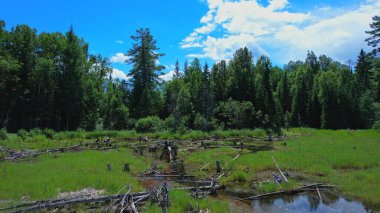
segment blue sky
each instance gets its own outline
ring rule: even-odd
[[[229,59],[236,48],[247,46],[252,50],[256,59],[260,54],[268,55],[274,64],[281,66],[289,60],[304,59],[307,50],[313,50],[318,54],[325,54],[339,61],[344,62],[350,59],[355,60],[360,48],[368,49],[364,43],[365,33],[372,16],[380,13],[380,1],[370,0],[342,0],[330,1],[324,0],[314,1],[292,0],[198,0],[152,0],[146,1],[116,0],[102,1],[98,0],[86,1],[17,0],[7,1],[1,0],[0,19],[5,20],[8,29],[18,24],[27,24],[41,32],[66,32],[72,24],[76,33],[90,43],[90,54],[100,54],[110,59],[115,70],[115,76],[124,78],[123,72],[127,74],[129,66],[119,62],[124,58],[121,53],[125,53],[131,46],[130,36],[139,27],[149,27],[163,53],[167,54],[160,59],[159,63],[167,67],[165,78],[170,78],[170,72],[177,58],[182,65],[187,58],[190,62],[193,57],[199,57],[203,63],[207,62],[211,64],[222,59]]]

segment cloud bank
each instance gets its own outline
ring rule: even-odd
[[[373,16],[380,12],[380,1],[370,0],[365,1],[350,9],[327,7],[316,8],[312,11],[306,12],[295,12],[291,10],[291,3],[287,0],[269,0],[267,5],[263,6],[256,0],[207,0],[209,10],[200,20],[200,27],[196,28],[179,44],[182,49],[190,49],[195,52],[186,56],[190,57],[209,58],[214,60],[229,59],[237,48],[246,46],[256,55],[267,55],[274,61],[278,63],[286,63],[290,60],[304,59],[307,50],[312,50],[319,54],[325,54],[343,62],[350,59],[355,59],[361,48],[367,48],[364,40],[367,36],[364,32],[369,29],[369,24]]]

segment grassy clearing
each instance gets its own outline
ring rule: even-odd
[[[219,160],[222,167],[233,172],[230,176],[221,178],[220,182],[228,186],[237,186],[243,189],[254,189],[260,192],[267,192],[295,188],[302,182],[325,182],[339,186],[340,190],[346,195],[363,201],[368,205],[380,206],[380,132],[371,130],[359,131],[342,130],[338,131],[305,129],[291,129],[283,133],[289,136],[298,136],[289,138],[284,146],[282,141],[273,143],[277,150],[254,153],[245,149],[242,153],[231,148],[201,149],[194,151],[184,151],[178,153],[179,158],[185,160],[185,168],[187,172],[201,178],[211,177],[215,172],[215,161]],[[66,153],[54,155],[43,155],[30,161],[16,162],[0,162],[0,191],[5,193],[0,193],[0,200],[45,199],[56,197],[59,192],[77,191],[86,188],[105,189],[108,194],[116,193],[123,185],[128,184],[133,186],[132,191],[140,191],[145,190],[133,176],[151,165],[150,160],[134,155],[131,150],[120,149],[106,152],[92,151],[87,151],[75,153]],[[103,131],[89,133],[67,132],[55,133],[50,140],[44,135],[33,135],[22,138],[16,134],[8,134],[7,139],[0,141],[0,145],[18,149],[42,149],[54,147],[72,146],[83,140],[93,140],[93,138],[135,138],[143,136],[132,131]],[[228,208],[228,201],[196,199],[192,199],[187,191],[170,191],[172,205],[168,212],[181,212],[194,208],[209,209],[213,212],[225,212]],[[143,134],[151,138],[157,138],[190,140],[214,137],[222,138],[245,137],[265,137],[267,131],[261,130],[233,130],[224,132],[217,131],[209,133],[195,131],[182,135],[165,132]],[[273,155],[282,169],[290,171],[291,175],[300,174],[305,175],[306,179],[290,178],[290,183],[279,186],[273,183],[257,183],[271,178],[271,172],[276,170],[272,159]],[[160,208],[155,205],[151,205],[143,212],[161,212]],[[123,173],[122,168],[124,163],[130,163],[132,173]],[[112,164],[112,171],[107,171],[106,166],[107,162]],[[209,163],[205,170],[199,171],[200,167]],[[238,154],[242,155],[234,161],[231,160]]]
[[[29,199],[46,199],[55,197],[61,192],[77,191],[82,189],[91,187],[99,190],[104,189],[109,194],[115,193],[126,184],[133,186],[132,191],[140,191],[144,190],[133,175],[139,173],[146,168],[147,163],[144,159],[134,156],[130,150],[121,149],[117,150],[104,152],[88,151],[77,153],[70,153],[58,154],[56,158],[55,155],[47,155],[41,156],[29,162],[4,162],[0,163],[0,191],[5,193],[0,193],[0,199],[6,200],[10,199],[15,200],[19,200],[23,197]],[[124,163],[130,163],[131,173],[126,173],[122,171]],[[107,171],[106,166],[109,162],[112,166],[112,171]]]
[[[233,212],[228,207],[228,202],[214,199],[207,198],[203,199],[195,199],[190,196],[188,191],[180,190],[171,190],[169,193],[169,197],[171,200],[171,205],[167,212],[172,213],[185,212],[197,209],[208,210],[214,213],[224,213]],[[143,211],[145,213],[160,213],[163,211],[155,204],[153,204]]]
[[[220,159],[223,166],[238,173],[235,175],[222,179],[223,182],[233,184],[237,181],[244,179],[250,182],[256,181],[260,178],[258,174],[264,171],[277,171],[271,157],[273,155],[282,169],[297,172],[305,173],[308,177],[309,181],[320,181],[338,185],[344,194],[361,199],[371,205],[380,205],[380,192],[379,188],[380,184],[380,132],[371,130],[361,131],[352,131],[346,130],[336,131],[322,130],[300,129],[293,129],[286,133],[295,134],[302,134],[299,138],[287,141],[285,146],[278,142],[275,143],[277,150],[273,151],[265,151],[252,154],[244,154],[239,158],[232,162],[226,165],[234,154],[232,149],[218,149],[203,151],[199,151],[192,153],[186,162],[202,165],[208,162],[211,165],[215,164],[215,160]],[[261,186],[261,191],[274,191],[280,188],[272,184],[265,184]],[[289,188],[296,186],[296,182],[283,187]],[[243,186],[252,186],[249,184],[240,184]],[[212,169],[210,171],[214,172],[216,170]]]

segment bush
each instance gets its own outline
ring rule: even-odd
[[[252,103],[247,101],[248,102],[241,102],[233,100],[230,98],[228,101],[224,102],[219,102],[216,108],[215,109],[215,116],[218,120],[219,122],[223,124],[222,126],[227,129],[239,129],[248,128],[252,127],[253,123],[253,119],[255,114],[255,111]]]
[[[135,130],[138,132],[143,132],[141,133],[148,132],[153,132],[158,131],[162,129],[162,121],[159,117],[155,116],[150,116],[148,117],[142,118],[137,121],[135,125]]]
[[[18,129],[17,135],[21,138],[23,139],[21,140],[25,140],[28,136],[29,135],[27,131],[25,129],[21,129],[19,131]]]
[[[45,134],[46,138],[53,139],[55,134],[55,131],[51,129],[43,129],[42,132],[44,136]]]
[[[194,121],[194,128],[198,130],[207,131],[211,131],[215,129],[217,125],[216,124],[216,120],[214,119],[208,119],[204,118],[201,114],[197,113],[195,118]]]
[[[379,120],[375,122],[373,126],[373,129],[378,130],[380,130],[380,120]]]
[[[42,135],[43,134],[41,129],[37,128],[33,128],[35,129],[31,129],[28,134],[29,137],[37,136],[38,135]]]
[[[6,140],[8,137],[7,132],[5,128],[1,128],[0,131],[0,140]]]

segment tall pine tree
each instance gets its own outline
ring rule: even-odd
[[[132,115],[136,118],[140,118],[157,113],[160,100],[160,96],[157,90],[158,78],[160,71],[164,69],[164,67],[156,64],[157,60],[165,54],[156,53],[159,49],[156,45],[156,41],[151,34],[149,29],[141,29],[143,28],[137,30],[135,35],[131,36],[132,40],[134,41],[132,49],[130,49],[126,55],[130,57],[127,62],[134,65],[130,73],[132,85],[131,106]]]

